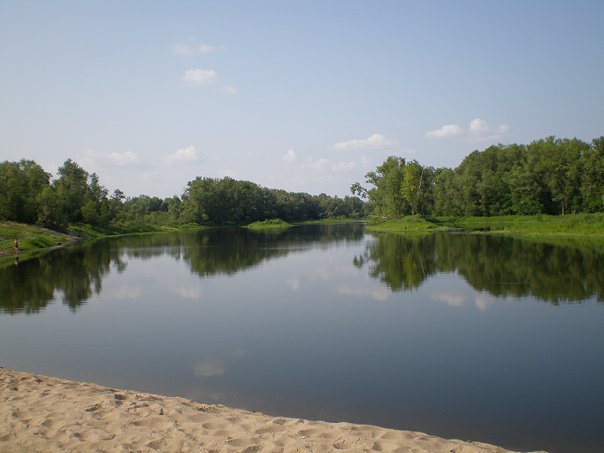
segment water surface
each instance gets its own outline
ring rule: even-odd
[[[604,253],[595,246],[556,246],[503,237],[443,234],[424,236],[368,235],[358,225],[300,226],[278,234],[257,233],[242,229],[223,229],[107,239],[70,247],[0,269],[0,366],[27,371],[263,411],[274,415],[366,423],[493,443],[520,450],[545,449],[555,452],[596,452],[604,445]]]

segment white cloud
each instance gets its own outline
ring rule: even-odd
[[[376,300],[381,301],[385,301],[390,297],[390,293],[387,289],[383,288],[371,288],[361,287],[341,286],[337,288],[337,293],[344,295],[349,295],[359,297],[370,297]]]
[[[475,118],[470,122],[468,134],[471,138],[478,140],[496,139],[506,134],[509,130],[509,126],[505,124],[502,124],[495,128],[488,125],[486,121],[479,118]]]
[[[186,70],[183,76],[183,81],[194,84],[201,85],[211,85],[215,84],[218,78],[218,75],[216,71],[212,69],[204,69],[196,68],[192,69]]]
[[[197,286],[191,286],[187,287],[177,287],[173,288],[174,290],[181,298],[191,300],[197,300],[201,299],[201,288]]]
[[[202,54],[208,54],[216,51],[220,49],[220,47],[206,44],[205,43],[201,43],[197,48],[198,52]]]
[[[295,162],[297,156],[295,150],[291,149],[289,149],[283,156],[283,160],[287,162]]]
[[[332,166],[332,170],[337,173],[344,173],[353,171],[355,169],[356,165],[354,161],[351,161],[347,162],[341,162]]]
[[[203,361],[199,364],[195,366],[194,371],[194,375],[197,377],[205,377],[220,376],[225,374],[226,368],[225,364],[223,360],[218,360],[208,359]]]
[[[487,309],[493,302],[493,300],[489,297],[482,294],[478,294],[475,299],[475,305],[478,310],[483,311]]]
[[[121,153],[114,152],[107,155],[108,160],[116,165],[121,166],[126,166],[132,164],[138,163],[139,161],[138,157],[135,153],[130,151],[125,151],[127,152]]]
[[[238,93],[238,89],[236,86],[232,85],[226,85],[222,87],[221,91],[227,94],[234,95]]]
[[[328,159],[322,158],[315,160],[308,158],[304,166],[313,170],[321,172],[325,170],[329,162]]]
[[[188,56],[196,54],[209,54],[215,52],[224,50],[224,46],[211,45],[206,43],[197,43],[197,39],[193,38],[189,38],[180,42],[173,44],[172,48],[173,52],[179,55],[184,56]]]
[[[464,137],[469,140],[494,140],[499,138],[506,134],[509,130],[509,126],[505,124],[501,124],[497,127],[492,127],[484,120],[480,118],[476,118],[469,122],[468,129],[464,129],[455,124],[449,124],[443,125],[440,129],[429,131],[425,134],[427,138],[434,139]]]
[[[465,305],[466,299],[465,295],[446,292],[436,292],[431,295],[433,299],[437,301],[446,303],[449,307],[460,307]]]
[[[300,287],[300,283],[299,279],[295,278],[291,279],[290,278],[287,282],[288,286],[294,291],[297,291]]]
[[[193,54],[196,50],[194,48],[186,44],[180,43],[175,43],[172,48],[174,53],[185,56]]]
[[[364,154],[361,158],[362,167],[365,169],[372,167],[372,159],[365,155]]]
[[[119,300],[129,300],[136,299],[140,298],[143,293],[142,287],[138,287],[123,285],[118,287],[110,293],[112,298]]]
[[[455,124],[447,124],[438,129],[433,131],[429,131],[426,133],[426,137],[431,138],[443,138],[456,137],[464,135],[464,130]]]
[[[191,145],[185,148],[179,149],[173,153],[166,156],[166,160],[171,163],[182,163],[198,161],[199,157],[195,147]]]
[[[88,150],[81,160],[86,167],[93,168],[98,168],[98,166],[108,165],[113,166],[130,166],[139,163],[139,159],[135,152],[129,151],[122,153],[115,152],[111,153],[107,153],[97,152],[93,150]]]
[[[396,140],[388,139],[382,134],[376,133],[365,139],[354,139],[337,143],[332,146],[333,149],[338,151],[359,150],[382,149],[389,148],[397,145],[398,141]]]

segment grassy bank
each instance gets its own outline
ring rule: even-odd
[[[263,231],[268,230],[275,231],[284,230],[289,228],[293,226],[293,225],[280,219],[267,219],[263,221],[258,221],[247,225],[246,227],[253,230],[261,230]]]
[[[18,240],[20,254],[29,256],[33,252],[67,244],[82,239],[90,239],[124,235],[177,231],[185,229],[197,229],[204,228],[197,225],[184,225],[174,226],[143,224],[133,225],[120,225],[113,227],[95,227],[85,224],[72,225],[63,233],[38,226],[6,221],[2,221],[0,225],[0,257],[6,257],[15,255],[14,240]]]
[[[585,214],[571,214],[555,216],[545,215],[517,216],[472,217],[450,218],[436,218],[438,223],[452,227],[472,231],[480,231],[496,233],[528,234],[543,235],[587,235],[604,236],[604,213]]]
[[[330,218],[315,220],[308,220],[299,223],[305,225],[326,224],[331,224],[354,223],[363,223],[367,222],[367,219],[361,218],[362,219],[356,218],[336,217],[338,218]]]
[[[398,232],[402,233],[423,231],[428,232],[434,231],[463,230],[478,233],[490,233],[549,236],[561,236],[604,237],[604,213],[588,213],[559,216],[542,215],[524,216],[463,217],[440,217],[432,219],[425,219],[418,216],[407,216],[402,218],[381,223],[372,223],[366,226],[366,231],[389,232]]]
[[[401,218],[379,223],[370,222],[366,227],[366,231],[375,232],[401,232],[405,233],[416,232],[422,232],[445,231],[451,229],[447,226],[430,221],[419,216],[406,216]]]
[[[79,238],[72,235],[57,232],[41,227],[13,222],[6,221],[0,223],[0,256],[9,255],[14,255],[15,251],[14,244],[14,240],[17,239],[19,243],[19,251],[25,253],[33,251],[52,247],[75,241]]]

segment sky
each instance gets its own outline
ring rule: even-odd
[[[165,197],[182,194],[188,182],[196,177],[229,177],[252,181],[266,187],[313,194],[348,195],[350,186],[392,154],[435,167],[456,167],[468,153],[496,144],[523,143],[550,136],[591,140],[604,134],[604,2],[599,0],[413,1],[141,1],[60,1],[0,0],[0,160],[33,159],[54,175],[68,157],[91,173],[96,172],[108,190],[121,189],[128,197],[142,194]]]

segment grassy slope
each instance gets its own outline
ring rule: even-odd
[[[419,216],[405,216],[405,217],[380,223],[371,223],[367,225],[365,229],[368,231],[379,232],[422,232],[443,231],[451,229],[446,226],[438,224],[422,218]]]
[[[175,231],[186,229],[198,229],[205,228],[197,225],[183,225],[175,227],[151,225],[117,228],[101,228],[88,225],[71,225],[67,234],[54,231],[41,227],[14,222],[2,221],[0,225],[0,256],[13,256],[15,251],[13,243],[14,239],[18,239],[20,252],[27,253],[69,243],[81,239],[87,239],[130,234],[136,234]]]
[[[287,229],[293,226],[293,225],[280,219],[266,219],[268,220],[253,222],[245,227],[255,230],[280,230]]]
[[[13,242],[17,238],[19,242],[19,248],[21,252],[27,252],[35,250],[47,248],[71,242],[78,238],[43,228],[35,226],[5,221],[7,222],[0,222],[0,255],[11,255],[15,253]]]
[[[484,230],[489,232],[523,234],[548,235],[604,235],[604,213],[595,213],[593,214],[570,214],[562,216],[537,215],[529,216],[507,216],[481,217],[443,218],[437,220],[443,224],[466,230]]]
[[[435,231],[444,231],[453,229],[471,231],[478,233],[497,233],[539,236],[575,236],[599,238],[604,238],[604,213],[595,213],[593,214],[576,214],[561,216],[538,215],[530,216],[463,217],[458,218],[450,217],[442,217],[434,219],[424,219],[418,216],[409,216],[377,224],[370,224],[366,227],[366,231],[402,232]]]
[[[318,224],[330,224],[353,223],[362,223],[367,222],[367,219],[361,218],[362,219],[356,218],[352,218],[339,217],[335,218],[329,218],[317,220],[310,220],[299,222],[304,225],[311,224],[309,225]]]

